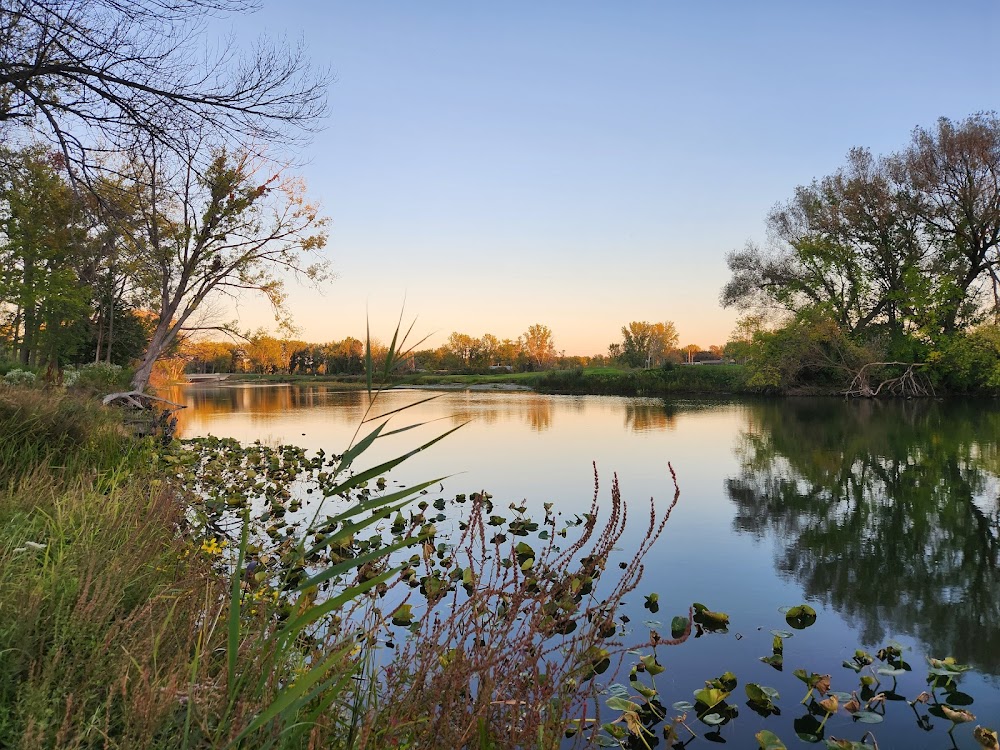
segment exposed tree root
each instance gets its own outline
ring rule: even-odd
[[[933,386],[928,378],[916,369],[925,367],[926,363],[895,362],[873,362],[862,366],[855,375],[849,388],[842,393],[849,398],[875,398],[881,396],[908,397],[925,397],[935,395]],[[906,368],[901,375],[883,379],[877,383],[873,383],[873,373],[877,378],[878,368],[900,366]]]

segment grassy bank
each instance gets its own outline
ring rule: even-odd
[[[516,385],[547,393],[634,396],[659,396],[693,394],[717,394],[722,395],[748,393],[743,366],[737,365],[685,365],[645,370],[637,370],[609,367],[535,372],[474,374],[397,374],[390,379],[393,386],[493,386]],[[339,376],[249,375],[228,382],[320,383],[348,390],[365,388],[364,377]]]
[[[610,368],[602,368],[547,372],[538,375],[532,384],[539,391],[555,393],[656,397],[661,396],[693,394],[735,394],[748,392],[745,383],[744,368],[738,365],[694,365],[644,370],[622,370]]]
[[[0,746],[7,747],[147,747],[166,746],[165,737],[176,733],[184,718],[175,696],[195,679],[207,678],[204,666],[192,672],[189,657],[208,630],[203,601],[216,598],[217,587],[206,562],[192,555],[176,534],[182,511],[166,489],[142,471],[149,458],[148,448],[131,438],[112,414],[92,403],[47,391],[1,388],[0,397],[0,621]]]
[[[594,709],[594,677],[627,656],[614,623],[616,607],[638,585],[642,556],[663,529],[663,516],[597,595],[597,579],[624,534],[624,504],[613,487],[609,521],[597,524],[596,490],[589,517],[556,544],[556,516],[534,522],[517,511],[503,531],[523,540],[526,528],[543,529],[545,542],[487,542],[497,519],[488,495],[459,496],[446,505],[464,518],[465,532],[449,546],[436,541],[422,503],[404,519],[403,508],[432,482],[391,490],[380,477],[403,457],[354,475],[349,464],[366,449],[366,437],[340,457],[311,457],[293,447],[248,446],[212,439],[165,447],[131,437],[119,416],[94,403],[54,389],[0,388],[0,748],[480,748],[559,748],[567,722]],[[312,522],[293,520],[302,500],[290,488],[315,479],[316,495],[347,501]],[[589,743],[596,726],[577,736]],[[624,712],[607,726],[626,725]]]

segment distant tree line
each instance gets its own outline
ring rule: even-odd
[[[354,337],[322,344],[273,337],[262,330],[239,341],[192,341],[181,346],[188,372],[247,372],[277,374],[326,375],[330,374],[359,375],[365,371],[365,343]],[[501,339],[490,333],[477,337],[454,331],[444,344],[434,349],[416,350],[403,359],[402,367],[409,371],[484,372],[499,368],[515,371],[529,371],[561,366],[582,366],[591,360],[586,357],[566,357],[556,351],[551,329],[542,324],[534,324],[516,339]],[[377,360],[384,356],[387,347],[378,340],[372,340],[372,356]]]
[[[724,356],[722,348],[714,345],[707,351],[693,345],[680,349],[672,347],[651,352],[643,337],[645,331],[673,331],[673,324],[647,324],[633,323],[622,330],[631,332],[630,347],[642,346],[642,358],[624,359],[621,345],[611,347],[611,355],[572,356],[556,350],[552,329],[541,323],[532,325],[518,338],[502,338],[488,332],[478,337],[453,331],[439,347],[412,351],[401,363],[401,372],[489,373],[497,371],[528,372],[614,365],[641,368],[658,367],[670,362],[718,360]],[[238,373],[320,375],[359,375],[364,372],[365,343],[356,337],[319,344],[291,338],[280,338],[261,330],[229,341],[185,339],[174,354],[178,361],[177,372],[204,373]],[[387,347],[380,341],[372,339],[373,358],[377,360],[385,354]],[[676,343],[676,333],[666,341]]]

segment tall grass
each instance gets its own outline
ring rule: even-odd
[[[69,395],[58,389],[28,389],[0,386],[0,485],[22,478],[40,469],[50,470],[65,478],[119,471],[138,459],[143,449],[131,436],[114,413],[90,400]]]
[[[138,470],[147,447],[134,441],[105,409],[69,396],[31,390],[6,389],[0,397],[0,659],[0,747],[149,747],[169,729],[183,670],[203,620],[203,601],[217,598],[218,583],[205,560],[191,554],[176,532],[184,510],[167,487]]]

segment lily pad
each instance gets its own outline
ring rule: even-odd
[[[845,739],[831,738],[826,741],[826,747],[830,750],[874,750],[874,746],[867,744],[862,741],[854,741]]]
[[[810,606],[806,604],[791,607],[785,614],[785,618],[790,627],[800,630],[808,627],[815,623],[817,618],[816,611]]]
[[[885,667],[881,667],[876,670],[878,674],[887,676],[896,677],[900,676],[906,673],[906,669]]]
[[[719,677],[705,684],[708,687],[714,687],[725,691],[730,692],[737,686],[738,681],[735,675],[731,672],[728,671]]]
[[[769,665],[779,671],[783,670],[783,654],[774,654],[766,657],[760,657],[760,661]]]
[[[812,743],[816,743],[820,741],[823,729],[819,719],[810,714],[806,714],[796,719],[793,723],[793,728],[798,738],[805,742]]]
[[[671,621],[671,634],[672,638],[679,638],[687,631],[689,622],[688,618],[685,616],[674,616]]]
[[[412,624],[413,620],[412,605],[406,604],[402,604],[395,610],[391,616],[391,621],[393,625],[404,627]]]
[[[656,661],[655,655],[651,654],[640,657],[640,662],[642,663],[643,667],[650,675],[654,676],[663,672],[665,668]]]
[[[615,711],[636,711],[639,707],[637,704],[623,697],[617,696],[611,696],[605,703],[608,708]]]
[[[725,613],[712,611],[705,605],[697,602],[692,605],[695,613],[693,618],[695,622],[701,625],[707,630],[717,630],[724,629],[729,623],[729,616]]]
[[[693,692],[697,702],[704,705],[707,710],[711,709],[723,702],[730,693],[727,691],[713,687],[707,687]]]
[[[760,750],[787,750],[786,745],[772,732],[768,730],[760,730],[755,736],[759,746]]]
[[[862,723],[871,724],[881,723],[884,718],[881,714],[866,710],[856,712],[853,716],[853,718]]]
[[[629,688],[620,683],[614,683],[607,688],[607,693],[612,697],[627,697],[630,693]]]
[[[934,674],[943,675],[960,674],[972,669],[972,665],[958,664],[952,656],[945,659],[939,659],[927,658],[930,665],[929,673]]]
[[[777,691],[773,689],[766,689],[761,685],[754,683],[747,683],[745,686],[745,691],[751,703],[765,708],[769,708],[773,707],[773,700],[778,697]]]

